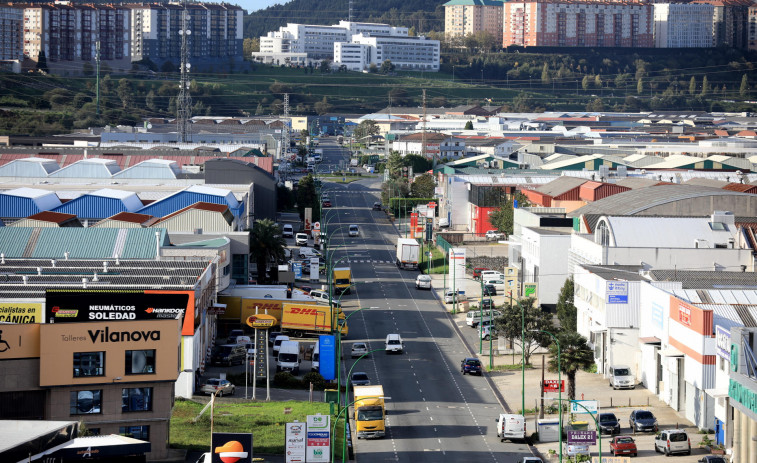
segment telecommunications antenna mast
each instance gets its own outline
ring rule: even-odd
[[[188,75],[191,65],[188,61],[188,41],[191,31],[189,28],[189,14],[186,7],[186,1],[184,1],[183,6],[181,26],[179,33],[181,37],[181,63],[179,92],[177,104],[177,130],[180,143],[185,143],[190,141],[190,127],[189,120],[191,117],[191,97],[189,91],[189,82]]]

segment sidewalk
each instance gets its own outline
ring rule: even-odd
[[[697,461],[709,452],[697,447],[703,436],[683,415],[658,399],[656,395],[641,385],[632,390],[613,390],[601,374],[579,371],[576,376],[576,399],[597,400],[600,413],[613,412],[621,422],[621,435],[633,435],[639,451],[638,455],[646,461],[655,462],[668,461],[665,456],[654,451],[654,433],[632,434],[628,419],[633,409],[648,409],[657,417],[659,429],[681,428],[688,431],[693,453],[689,456],[676,457],[677,461],[688,463]],[[520,369],[496,371],[497,366],[511,365],[520,366],[520,353],[498,355],[499,351],[504,349],[504,341],[498,350],[496,339],[492,363],[496,369],[488,374],[491,383],[505,402],[505,407],[515,413],[520,413],[522,399],[528,411],[540,406],[541,356],[548,365],[549,354],[536,353],[531,356],[532,368],[525,370],[525,390],[521,400],[522,378]],[[431,275],[433,292],[442,305],[446,308],[460,334],[472,348],[472,354],[476,354],[476,330],[470,329],[465,323],[465,304],[458,304],[457,313],[452,315],[452,304],[443,303],[444,279],[442,275]],[[559,442],[534,442],[532,449],[547,461],[550,450],[555,450],[555,461],[559,450]],[[463,289],[471,302],[470,307],[477,306],[481,286],[471,279],[465,281]],[[539,415],[527,414],[527,431],[529,435],[537,431],[536,419]],[[610,456],[610,437],[602,436],[602,457]],[[558,393],[547,393],[545,397],[545,408],[557,403]],[[484,365],[489,365],[488,342],[484,342],[483,354],[478,356]],[[589,429],[595,429],[592,419],[584,414],[576,414],[575,420],[590,421]],[[567,401],[568,380],[564,374],[565,387],[562,396]],[[545,371],[545,379],[557,379],[557,374]],[[596,444],[590,448],[592,455],[599,456],[599,448]],[[504,296],[494,296],[495,304],[504,304]],[[558,415],[544,415],[544,419],[558,420]],[[563,414],[563,424],[570,420],[570,414]],[[447,290],[451,280],[447,277]]]

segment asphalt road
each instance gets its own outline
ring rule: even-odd
[[[373,307],[351,316],[349,323],[349,337],[344,343],[343,378],[354,365],[348,354],[353,341],[367,341],[371,349],[383,349],[386,334],[399,332],[405,344],[403,355],[387,355],[383,352],[377,352],[359,362],[352,371],[366,371],[374,384],[381,384],[387,397],[388,431],[386,439],[354,441],[358,461],[469,462],[514,462],[530,453],[526,443],[500,442],[496,436],[495,418],[504,410],[487,380],[481,377],[463,376],[460,372],[460,361],[471,354],[440,304],[428,290],[415,290],[414,281],[418,271],[399,270],[394,264],[396,231],[383,212],[372,210],[372,204],[380,199],[380,182],[376,178],[363,180],[347,185],[323,184],[329,190],[334,209],[327,216],[334,261],[341,259],[339,265],[349,262],[356,284],[352,293],[343,297],[346,313],[356,308]],[[347,237],[348,224],[357,224],[360,228],[360,237]],[[333,155],[330,146],[322,141],[325,158]]]

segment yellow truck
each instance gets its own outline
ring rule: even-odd
[[[337,323],[340,319],[339,314],[335,310],[332,314],[329,307],[312,303],[284,303],[283,305],[280,323],[282,332],[291,334],[298,337],[309,335],[330,334],[333,326],[341,325],[341,336],[347,336],[348,332],[348,326],[344,323]]]
[[[351,278],[351,271],[349,267],[341,267],[333,269],[333,275],[332,279],[334,286],[334,292],[337,294],[350,293],[350,287],[352,283]]]
[[[384,437],[386,432],[385,425],[385,417],[386,415],[383,388],[381,385],[371,385],[367,386],[354,386],[354,415],[356,431],[358,438],[379,438]]]

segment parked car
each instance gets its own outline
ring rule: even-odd
[[[458,290],[454,291],[450,290],[445,293],[444,302],[448,304],[455,302],[455,299],[458,303],[466,300],[465,294]]]
[[[368,347],[366,343],[362,342],[356,342],[352,344],[351,353],[351,357],[354,358],[359,357],[363,355],[368,353]]]
[[[229,381],[224,379],[216,378],[208,378],[204,384],[202,384],[200,389],[202,393],[209,394],[215,394],[219,397],[226,395],[234,395],[235,391],[235,386]]]
[[[308,235],[305,233],[297,233],[295,237],[295,241],[297,245],[304,246],[308,245]]]
[[[483,295],[486,296],[493,296],[497,295],[497,290],[495,285],[491,284],[484,284]]]
[[[341,307],[341,304],[338,298],[339,297],[332,294],[331,300],[327,291],[319,290],[311,290],[309,294],[312,297],[316,300],[316,302],[322,303],[328,305],[330,300],[333,307]]]
[[[379,202],[374,202],[372,209],[372,210],[377,211],[381,211],[382,209],[382,204]]]
[[[272,347],[272,356],[277,357],[280,350],[281,344],[282,342],[290,340],[289,336],[285,335],[278,335],[274,340]]]
[[[469,373],[471,374],[482,375],[482,369],[480,361],[476,358],[466,358],[461,361],[461,371],[464,375]]]
[[[422,275],[418,275],[416,279],[416,283],[415,284],[417,289],[431,289],[432,280],[430,276],[428,275]]]
[[[331,201],[328,199],[326,199],[322,201],[322,207],[326,208],[330,208],[332,205]]]
[[[367,373],[363,372],[354,372],[351,377],[350,382],[351,386],[363,386],[370,385],[371,383]]]
[[[473,275],[474,279],[478,279],[481,277],[481,273],[484,271],[490,270],[489,268],[483,267],[477,267],[473,269]]]
[[[632,431],[637,432],[649,431],[653,432],[657,432],[658,428],[657,419],[654,417],[653,413],[647,410],[633,410],[630,415],[629,420],[629,424]]]
[[[351,237],[355,237],[359,236],[359,229],[358,225],[352,224],[350,226],[349,224],[348,235]]]
[[[726,459],[724,457],[713,455],[708,455],[698,460],[698,463],[727,463]]]
[[[269,346],[273,346],[275,340],[277,336],[281,335],[283,334],[279,331],[269,331],[268,334],[268,342]]]
[[[488,341],[491,338],[497,338],[497,332],[496,328],[490,325],[488,326],[482,326],[481,329],[481,338]]]
[[[610,443],[610,451],[613,456],[624,455],[628,455],[637,456],[638,452],[636,444],[633,438],[629,436],[614,436]]]
[[[517,463],[544,463],[542,459],[537,457],[524,457],[520,459],[519,459]]]
[[[489,241],[494,241],[501,240],[505,239],[505,235],[497,230],[488,230],[485,235],[486,240]]]
[[[236,364],[241,364],[245,361],[246,350],[244,345],[230,344],[225,344],[217,347],[211,357],[212,364],[217,365],[226,365],[230,366]]]
[[[691,455],[691,448],[690,439],[686,431],[681,429],[672,429],[670,430],[664,430],[657,434],[654,441],[655,451],[663,453],[667,456],[677,453],[682,453],[687,455]]]
[[[481,277],[485,280],[496,279],[500,279],[504,280],[504,276],[503,273],[495,270],[485,270],[481,271]]]
[[[583,444],[568,444],[566,452],[567,456],[571,457],[575,457],[578,455],[590,455],[589,445]]]
[[[495,309],[495,305],[493,300],[489,297],[485,297],[482,302],[482,307],[480,307],[484,310],[491,310]]]
[[[601,413],[599,416],[598,421],[600,429],[602,435],[613,435],[621,433],[621,426],[618,419],[614,413]]]
[[[626,388],[635,389],[635,378],[631,370],[628,366],[620,365],[614,365],[609,367],[609,384],[613,389]]]
[[[486,278],[482,281],[484,281],[484,285],[490,285],[494,287],[496,291],[505,291],[505,283],[504,279],[500,278],[495,279],[493,278]]]
[[[241,329],[234,329],[229,332],[229,336],[227,337],[226,344],[237,344],[237,337],[240,336],[244,335],[244,331]]]

